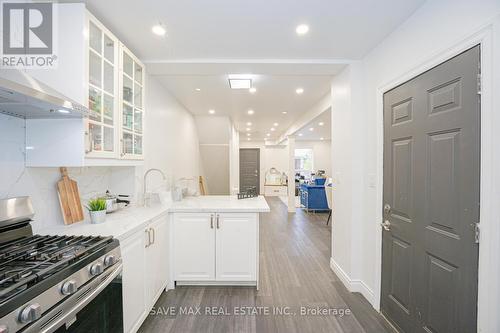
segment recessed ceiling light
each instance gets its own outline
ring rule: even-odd
[[[314,131],[314,128],[312,127],[308,129],[310,130],[308,131]]]
[[[281,111],[283,112],[281,113],[286,115],[287,113],[287,111]]]
[[[303,35],[307,34],[309,30],[309,26],[305,24],[301,24],[296,27],[296,33],[299,35]]]
[[[246,131],[251,131],[251,128],[246,128]]]
[[[159,36],[164,36],[166,33],[166,28],[163,26],[164,25],[160,23],[155,25],[152,28],[152,32],[155,34]]]
[[[200,92],[202,90],[199,88],[195,88],[195,91]]]
[[[271,131],[275,131],[275,128],[270,128]]]
[[[269,137],[269,136],[272,134],[268,133],[265,135]]]
[[[300,137],[304,135],[301,133],[298,134],[299,138]]]
[[[297,88],[296,90],[296,94],[300,94],[299,95],[303,93],[304,91],[304,89],[302,88]]]
[[[251,122],[247,122],[246,125],[248,126],[252,126],[252,123]]]
[[[59,109],[58,112],[60,113],[67,114],[71,112],[69,110]]]
[[[211,114],[215,114],[215,110],[211,109],[207,111],[209,112],[207,113]]]
[[[249,115],[253,115],[254,114],[254,110],[251,109],[247,111],[248,116]]]
[[[319,122],[318,124],[319,126],[323,126],[324,124],[324,122]]]
[[[273,125],[275,127],[277,127],[279,124],[275,122]]]
[[[247,136],[251,136],[251,133],[247,133]]]
[[[235,78],[229,78],[229,84],[231,89],[250,89],[252,84],[252,80],[251,79]]]
[[[319,139],[323,141],[325,139],[322,137]]]
[[[247,138],[247,141],[250,141],[251,139],[252,138]]]
[[[253,94],[256,93],[257,89],[255,87],[251,87],[250,89],[249,87],[249,92]]]

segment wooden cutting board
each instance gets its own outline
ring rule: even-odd
[[[77,182],[69,178],[66,167],[61,167],[60,170],[62,178],[57,184],[59,200],[65,224],[70,224],[81,221],[84,219],[83,211],[79,193]]]

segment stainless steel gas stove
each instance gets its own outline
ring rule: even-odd
[[[33,235],[30,222],[34,214],[29,197],[5,199],[0,201],[0,333],[29,332],[123,332],[123,322],[121,275],[122,266],[119,242],[111,237],[79,236],[47,236]]]

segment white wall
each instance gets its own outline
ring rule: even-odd
[[[485,74],[492,83],[491,89],[499,90],[500,28],[500,2],[493,0],[474,1],[470,0],[438,0],[427,2],[360,62],[352,64],[337,77],[332,83],[332,160],[337,182],[334,187],[334,230],[332,234],[332,265],[337,271],[352,290],[360,291],[378,309],[380,286],[380,250],[379,245],[382,199],[382,127],[381,92],[410,74],[414,76],[424,69],[423,65],[431,63],[444,54],[451,54],[453,49],[459,52],[458,44],[480,32],[482,28],[491,24],[492,42],[483,50],[484,56],[492,61],[493,67]],[[493,253],[498,253],[499,225],[498,208],[500,180],[500,153],[498,149],[485,150],[483,139],[482,177],[488,176],[490,192],[485,193],[482,185],[481,223],[489,230],[488,237],[496,237],[496,244],[482,243],[480,254],[479,329],[483,332],[500,331],[500,319],[491,313],[498,311],[500,295],[498,284],[500,273],[498,261],[491,270]],[[500,132],[500,118],[497,112],[485,116],[489,117],[488,123],[483,121],[482,138],[493,142],[490,136]],[[499,98],[497,93],[483,104],[483,110],[492,105],[498,110]],[[486,276],[492,280],[486,292],[481,279]],[[496,214],[487,213],[495,208]],[[481,272],[487,268],[487,275]],[[490,208],[488,212],[483,204]]]

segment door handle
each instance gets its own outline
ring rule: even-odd
[[[146,229],[145,232],[147,235],[147,245],[146,243],[145,248],[148,248],[149,247],[151,243],[150,242],[150,236],[149,229]]]
[[[218,213],[216,216],[216,226],[218,230],[220,227],[219,223],[219,219],[220,217]]]
[[[211,214],[210,217],[210,228],[213,229],[214,225],[213,224],[214,214]]]
[[[389,231],[391,230],[390,226],[391,228],[391,224],[390,221],[386,219],[382,224],[381,222],[381,225],[384,229],[385,231]]]
[[[150,228],[150,229],[152,233],[153,239],[152,244],[155,244],[155,229],[154,228]]]

